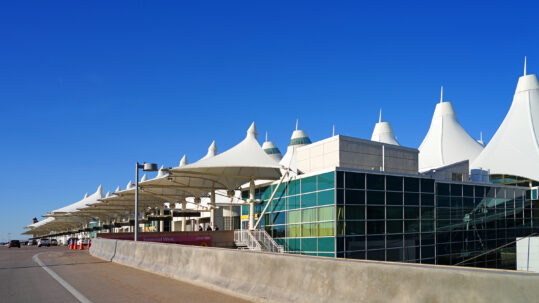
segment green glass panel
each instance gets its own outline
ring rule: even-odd
[[[271,206],[269,207],[271,207],[273,211],[281,211],[286,209],[286,198],[280,198],[278,199],[274,199]]]
[[[248,215],[249,213],[249,206],[247,205],[242,205],[241,210],[242,208],[242,215]]]
[[[299,194],[300,192],[299,187],[300,189],[300,183],[298,180],[294,180],[289,182],[287,187],[288,191],[288,195],[292,195]]]
[[[272,193],[272,191],[274,187],[272,186],[268,187],[266,187],[261,189],[262,192],[261,199],[265,200],[269,200],[270,197]]]
[[[287,225],[287,236],[290,237],[300,237],[301,235],[301,225],[299,224],[290,224],[292,225]]]
[[[312,192],[316,191],[316,176],[311,176],[313,177],[308,177],[301,179],[301,192],[304,193]]]
[[[334,188],[334,172],[330,172],[328,173],[322,174],[318,176],[318,190],[322,190]]]
[[[334,252],[335,250],[335,238],[333,237],[329,237],[331,238],[318,238],[318,251],[321,252]]]
[[[334,206],[330,206],[328,207],[324,207],[318,208],[318,221],[323,221],[334,220],[335,218],[335,208]]]
[[[335,254],[333,253],[318,253],[318,256],[323,257],[330,257],[334,258],[335,256]]]
[[[292,197],[288,197],[288,209],[295,209],[300,208],[300,196],[290,196]]]
[[[316,208],[312,208],[310,209],[306,209],[302,210],[302,222],[310,222],[317,221],[317,212],[316,214],[317,209]]]
[[[288,219],[287,222],[288,224],[293,223],[300,223],[301,221],[301,215],[300,210],[294,210],[296,211],[291,211],[287,212]]]
[[[302,224],[302,237],[317,237],[318,235],[317,228],[318,224],[314,223],[305,223],[307,224]]]
[[[288,244],[288,250],[291,251],[299,251],[301,247],[301,242],[300,238],[297,238],[293,239],[289,239],[287,240]]]
[[[301,239],[301,250],[305,252],[316,252],[317,250],[317,239],[315,238],[309,238],[305,239]]]
[[[334,204],[335,202],[335,191],[333,190],[328,190],[324,191],[318,192],[318,205],[323,205]]]
[[[312,193],[310,194],[305,194],[301,195],[301,207],[304,208],[316,206],[316,193]]]
[[[319,228],[318,235],[322,237],[323,236],[333,236],[335,235],[334,228],[334,222],[326,222],[322,223],[319,223]]]

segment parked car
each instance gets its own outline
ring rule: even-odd
[[[40,247],[45,246],[50,247],[50,240],[48,239],[40,239],[38,242],[38,247]]]
[[[57,246],[58,244],[57,240],[55,239],[51,239],[50,242],[50,246]]]
[[[8,245],[8,248],[15,247],[16,247],[20,248],[20,244],[19,240],[11,240]]]
[[[27,246],[30,246],[37,245],[37,241],[35,240],[29,240],[27,244]]]

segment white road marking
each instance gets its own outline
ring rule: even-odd
[[[59,276],[53,271],[49,268],[40,260],[38,256],[41,253],[37,253],[39,254],[34,255],[32,259],[46,271],[51,276],[76,298],[82,303],[93,303],[78,291]]]

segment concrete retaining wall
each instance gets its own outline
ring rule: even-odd
[[[539,295],[539,275],[509,271],[476,269],[468,268],[339,259],[262,253],[219,248],[189,246],[102,239],[95,239],[89,252],[94,256],[112,261],[189,282],[238,294],[258,301],[277,302],[475,302],[537,302]]]

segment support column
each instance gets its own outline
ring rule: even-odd
[[[212,183],[210,201],[210,226],[213,231],[215,227],[215,201],[216,203],[215,192],[214,183]]]
[[[164,232],[164,218],[165,208],[164,203],[160,208],[160,215],[162,218],[163,219],[159,221],[159,232]]]
[[[252,177],[250,181],[249,200],[249,229],[252,230],[254,229],[255,221],[254,222],[255,213],[255,209],[254,205],[255,201],[255,185],[254,180]]]
[[[186,229],[187,217],[183,216],[185,217],[182,217],[182,226],[181,231],[187,231]],[[182,201],[182,211],[185,211],[186,209],[186,203],[187,205],[185,198]]]

